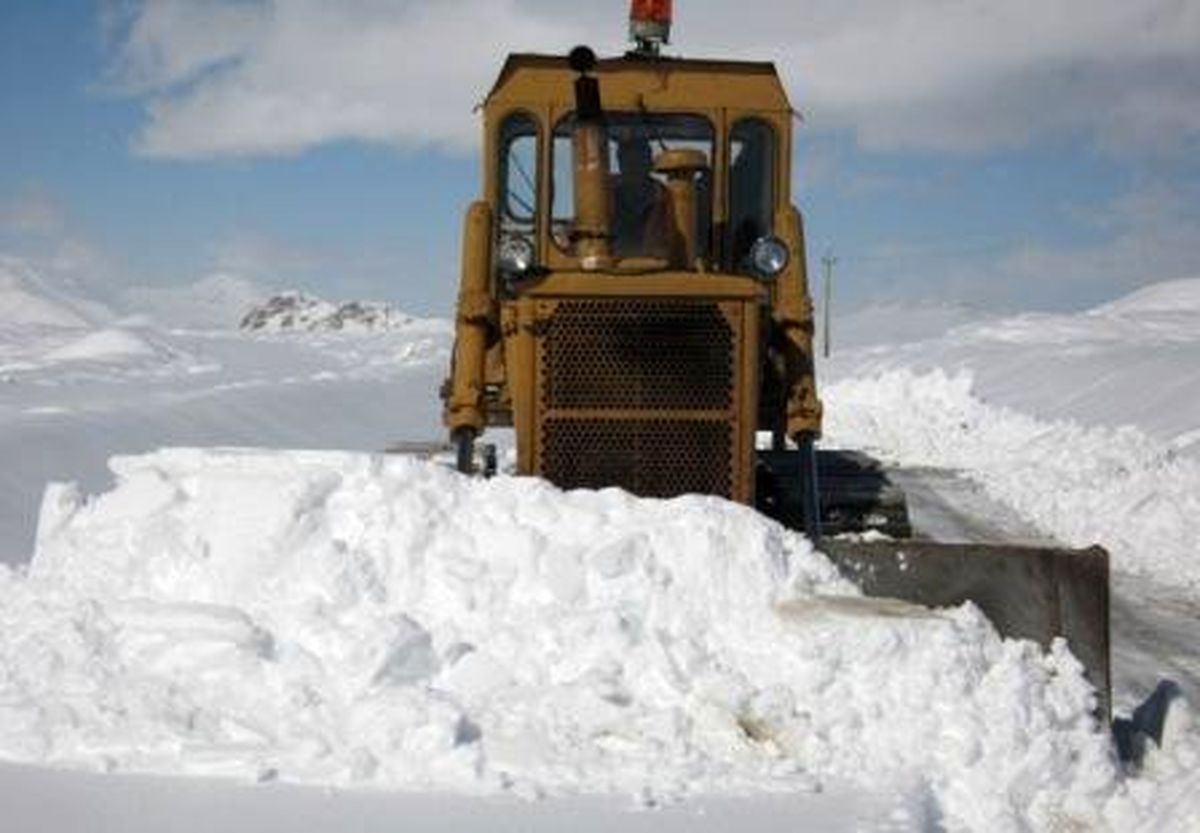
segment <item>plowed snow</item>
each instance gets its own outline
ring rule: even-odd
[[[908,779],[928,789],[945,819],[970,829],[1013,830],[1136,812],[1090,713],[1094,697],[1065,651],[1043,655],[1030,643],[1001,640],[974,607],[878,616],[805,541],[743,508],[716,499],[638,500],[618,491],[562,493],[533,479],[473,481],[416,461],[346,454],[178,450],[114,460],[118,486],[86,502],[67,486],[48,491],[29,576],[7,573],[0,590],[0,750],[7,759],[134,771],[230,774],[252,778],[531,794],[617,791],[655,800],[699,792],[817,789],[824,777],[875,783]]]

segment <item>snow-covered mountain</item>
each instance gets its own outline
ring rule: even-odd
[[[97,305],[65,294],[52,288],[29,263],[18,258],[0,255],[0,330],[10,331],[44,329],[65,330],[85,328],[95,324]]]
[[[299,292],[288,292],[275,295],[246,312],[239,323],[242,330],[254,332],[371,332],[403,328],[417,320],[388,303],[377,302],[351,301],[334,303]]]
[[[270,291],[247,279],[221,272],[209,275],[190,285],[171,287],[134,287],[126,290],[120,295],[124,310],[132,314],[145,316],[162,326],[195,329],[234,329],[247,313],[270,296]]]
[[[986,402],[1002,404],[1043,419],[1064,419],[1115,428],[1129,424],[1178,449],[1200,456],[1200,277],[1156,284],[1080,313],[1027,313],[966,323],[930,338],[842,349],[835,343],[832,358],[820,362],[819,374],[823,379],[870,376],[892,370],[967,372],[972,376],[974,393]]]
[[[905,343],[939,337],[960,326],[995,317],[986,311],[958,303],[931,301],[875,303],[843,315],[835,312],[830,334],[832,347],[839,351],[876,345]],[[823,331],[818,333],[818,347],[824,336]],[[823,321],[818,321],[818,328],[823,327]]]
[[[1158,314],[1177,315],[1200,315],[1200,276],[1157,283],[1139,289],[1117,300],[1097,307],[1094,314],[1149,316]]]
[[[57,384],[65,379],[62,374],[82,373],[91,375],[100,364],[107,368],[106,373],[120,376],[152,372],[163,365],[185,359],[164,334],[136,320],[119,319],[98,301],[73,296],[58,288],[30,263],[12,257],[0,257],[0,372],[11,380],[14,374],[46,384]]]

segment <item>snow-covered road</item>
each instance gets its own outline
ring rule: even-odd
[[[702,797],[686,803],[653,807],[639,806],[629,798],[588,796],[532,802],[513,797],[468,797],[445,793],[345,790],[286,784],[241,784],[227,780],[46,771],[35,767],[0,764],[0,801],[4,808],[4,829],[10,833],[134,833],[141,830],[150,833],[292,833],[342,831],[358,833],[461,833],[468,830],[492,833],[613,833],[727,833],[732,830],[765,831],[795,830],[799,818],[804,829],[829,833],[886,833],[940,829],[934,807],[912,799],[912,785],[866,791],[856,786],[827,784],[819,792],[735,797]]]
[[[1116,712],[1126,714],[1149,697],[1159,682],[1167,679],[1181,686],[1190,702],[1200,702],[1200,603],[1194,593],[1150,578],[1116,570],[1111,575],[1110,600],[1114,705]],[[953,470],[925,468],[895,468],[888,475],[903,488],[907,496],[915,534],[929,539],[947,542],[1061,544],[990,496],[981,485]]]

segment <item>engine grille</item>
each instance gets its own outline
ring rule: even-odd
[[[730,327],[716,302],[621,300],[607,301],[573,301],[560,303],[547,323],[542,359],[543,405],[549,409],[726,409],[731,407],[735,348]]]
[[[732,489],[730,464],[732,448],[731,425],[725,420],[641,419],[604,420],[600,419],[549,419],[543,424],[543,475],[562,488],[592,488],[619,486],[635,494],[651,497],[670,497],[687,493],[729,495]]]
[[[548,305],[539,330],[539,473],[562,488],[595,488],[618,486],[643,496],[668,497],[687,492],[732,496],[736,418],[734,404],[739,334],[719,302],[687,299],[614,299],[564,300]]]

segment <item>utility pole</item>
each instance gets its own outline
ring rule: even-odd
[[[831,297],[832,283],[832,268],[839,260],[828,250],[822,258],[822,263],[824,267],[824,305],[823,350],[823,354],[827,359],[830,355]]]

